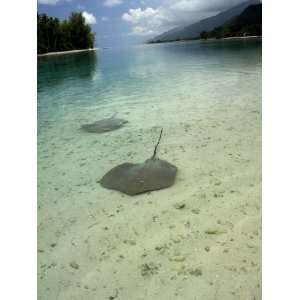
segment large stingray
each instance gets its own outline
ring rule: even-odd
[[[116,114],[115,113],[112,117],[100,120],[90,124],[85,124],[81,126],[81,129],[87,132],[92,133],[103,133],[121,128],[124,124],[128,123],[128,121],[123,119],[117,118],[115,118]]]
[[[156,157],[157,148],[161,139],[163,130],[161,130],[159,138],[154,150],[152,157],[143,163],[124,163],[115,167],[105,174],[102,179],[98,181],[104,188],[116,190],[132,196],[146,192],[162,189],[172,186],[175,180],[177,171],[177,167],[164,160],[161,160]]]

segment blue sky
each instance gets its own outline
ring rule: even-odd
[[[223,10],[240,3],[246,0],[38,0],[38,12],[63,19],[67,18],[72,11],[82,11],[88,24],[89,23],[96,34],[96,45],[101,47],[106,46],[117,46],[140,43],[158,34],[175,27],[185,25],[216,14]]]

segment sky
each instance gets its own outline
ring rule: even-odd
[[[186,25],[217,14],[222,11],[240,3],[245,2],[245,0],[38,0],[38,12],[62,19],[67,18],[72,11],[82,12],[86,21],[92,28],[96,35],[96,47],[110,47],[141,43],[159,34],[176,27]]]

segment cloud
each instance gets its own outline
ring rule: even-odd
[[[133,35],[146,36],[153,35],[155,32],[151,30],[141,26],[134,26],[133,25],[132,30],[129,34],[129,35]]]
[[[132,34],[139,35],[147,35],[156,34],[158,29],[164,25],[169,23],[168,15],[164,13],[161,8],[155,9],[149,7],[144,10],[140,8],[136,9],[131,9],[126,13],[123,14],[122,19],[128,23],[132,24]]]
[[[57,4],[60,0],[38,0],[38,3],[48,5],[53,5]]]
[[[128,22],[133,23],[135,24],[144,21],[142,20],[146,20],[149,18],[154,18],[158,11],[149,7],[144,10],[140,9],[142,8],[134,9],[130,9],[128,13],[123,14],[122,19]]]
[[[108,7],[112,7],[120,5],[123,3],[123,0],[105,0],[103,5]]]
[[[102,16],[101,19],[102,23],[103,22],[109,21],[109,18],[104,16]]]
[[[64,2],[62,1],[69,2],[74,1],[72,0],[38,0],[39,5],[40,4],[51,5],[55,5],[59,2]]]
[[[131,25],[131,34],[136,35],[155,35],[179,26],[183,26],[217,14],[220,12],[238,4],[247,1],[245,0],[190,0],[162,0],[161,5],[155,8],[151,7],[130,9],[125,13],[123,14],[122,19]]]
[[[83,14],[82,15],[84,18],[86,23],[92,25],[92,24],[96,24],[97,23],[96,19],[94,15],[85,11],[81,13]]]

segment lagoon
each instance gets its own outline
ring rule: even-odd
[[[260,299],[261,221],[261,38],[235,40],[199,41],[118,48],[38,58],[38,299],[108,299],[116,296],[120,299]],[[176,165],[178,172],[175,184],[171,188],[132,197],[102,188],[97,181],[111,168],[123,162],[142,162],[151,156],[161,128],[165,131],[158,150],[158,156]],[[92,134],[79,130],[81,125],[115,115],[129,121],[123,128],[103,134]]]

